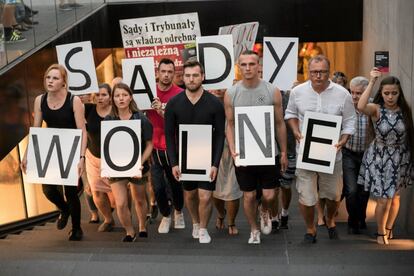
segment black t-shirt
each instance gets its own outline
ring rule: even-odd
[[[166,107],[164,119],[165,119],[165,131],[168,156],[172,166],[178,165],[178,130],[180,124],[189,124],[212,125],[213,132],[212,135],[212,165],[218,168],[223,150],[225,135],[225,114],[223,104],[213,95],[204,90],[202,95],[195,105],[193,105],[188,98],[185,92],[179,94],[170,99]]]
[[[131,117],[130,120],[136,120],[140,119],[141,121],[141,155],[145,150],[147,141],[152,141],[153,130],[152,125],[146,116],[141,112],[134,112]],[[149,167],[148,160],[143,163],[142,165],[143,167],[142,174],[144,174],[149,171]],[[109,115],[104,118],[104,120],[120,120],[120,118],[118,117],[114,117]]]
[[[96,105],[94,104],[86,103],[85,106],[85,116],[87,123],[86,125],[88,141],[87,142],[87,146],[89,150],[95,157],[100,158],[100,153],[101,131],[101,123],[104,119],[105,118],[99,116],[96,109]]]
[[[64,103],[62,107],[56,110],[49,109],[47,102],[48,93],[43,94],[41,98],[41,104],[42,118],[47,123],[47,127],[54,128],[58,128],[75,129],[77,128],[73,110],[73,97],[70,92],[68,92]]]

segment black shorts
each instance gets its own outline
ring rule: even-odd
[[[276,165],[256,166],[239,167],[235,167],[235,172],[238,183],[241,191],[245,192],[249,192],[254,191],[257,189],[273,189],[281,186],[279,181],[280,177],[280,164],[277,156]]]
[[[147,183],[148,181],[148,172],[147,174],[142,176],[141,178],[125,177],[115,177],[109,178],[109,184],[114,184],[112,183],[118,182],[124,180],[128,180],[128,182],[134,185],[143,185]]]
[[[182,183],[183,190],[188,191],[192,191],[196,189],[201,189],[210,191],[214,191],[215,189],[215,187],[216,181],[211,182],[207,181],[184,181],[180,182]]]

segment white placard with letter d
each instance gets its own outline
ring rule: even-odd
[[[212,125],[189,125],[181,124],[179,127],[179,167],[181,172],[181,176],[180,180],[185,181],[210,181],[210,174],[212,163]]]
[[[36,127],[31,127],[29,133],[29,140],[27,156],[27,183],[36,183],[62,185],[74,186],[78,186],[78,176],[77,165],[79,163],[82,131],[78,129],[40,128]]]
[[[141,149],[142,145],[141,140],[141,120],[110,120],[101,122],[101,177],[142,177],[141,164]]]
[[[235,162],[236,166],[267,165],[275,165],[275,142],[274,119],[274,106],[247,106],[245,107],[235,107],[235,144],[238,155]]]
[[[307,111],[305,114],[302,129],[303,138],[300,143],[296,167],[302,169],[332,174],[334,170],[337,149],[335,146],[339,140],[342,120],[342,116],[333,115]]]

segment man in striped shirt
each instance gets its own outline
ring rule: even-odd
[[[359,234],[361,228],[366,229],[365,216],[368,199],[368,195],[363,191],[363,187],[358,187],[357,180],[364,152],[367,146],[367,135],[368,117],[356,109],[360,97],[368,85],[368,79],[361,76],[359,76],[352,79],[350,83],[351,96],[356,110],[356,117],[355,132],[349,139],[342,149],[343,159],[343,195],[346,200],[346,207],[348,214],[348,234]]]

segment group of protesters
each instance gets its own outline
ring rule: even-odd
[[[183,208],[187,208],[192,224],[192,237],[202,243],[211,243],[208,226],[214,205],[218,211],[214,226],[220,230],[227,226],[229,235],[236,235],[240,232],[235,223],[241,197],[245,215],[250,226],[249,244],[261,244],[261,236],[289,227],[289,207],[292,195],[291,186],[295,182],[299,200],[299,208],[306,226],[303,242],[307,244],[317,243],[317,225],[325,224],[330,240],[339,239],[335,219],[341,199],[345,198],[348,215],[348,229],[350,234],[359,234],[366,226],[366,208],[369,195],[376,200],[377,243],[386,245],[393,237],[393,226],[398,214],[400,195],[404,187],[412,183],[414,176],[414,128],[411,110],[405,99],[400,82],[396,77],[389,76],[382,78],[382,73],[376,68],[372,69],[369,79],[359,76],[350,80],[350,90],[334,82],[330,77],[330,61],[324,56],[318,55],[310,59],[308,67],[309,79],[287,91],[282,91],[261,78],[260,56],[256,52],[247,50],[240,55],[237,62],[242,78],[227,90],[205,91],[202,85],[205,75],[202,64],[195,60],[186,61],[183,71],[184,88],[174,85],[175,65],[170,59],[161,59],[157,69],[157,94],[149,110],[139,110],[130,87],[118,78],[114,85],[101,84],[93,104],[84,104],[68,91],[66,70],[61,65],[53,64],[45,71],[44,86],[47,92],[35,98],[33,127],[41,127],[44,120],[48,127],[82,129],[82,142],[78,172],[81,176],[85,170],[94,203],[105,220],[98,227],[99,232],[111,232],[115,224],[112,210],[116,209],[117,216],[126,233],[123,242],[129,242],[148,237],[147,224],[148,206],[155,208],[147,199],[146,185],[152,189],[157,207],[162,217],[158,229],[158,234],[168,234],[171,228],[186,229]],[[235,166],[234,161],[239,156],[235,144],[235,108],[244,106],[273,106],[275,135],[277,141],[275,165]],[[101,177],[100,151],[101,122],[105,120],[141,120],[141,177]],[[335,146],[336,156],[333,174],[295,168],[298,145],[304,139],[302,126],[306,111],[342,116],[340,137]],[[212,125],[212,147],[210,181],[182,181],[179,163],[178,131],[181,124]],[[43,185],[43,193],[60,211],[56,228],[65,229],[70,216],[72,223],[69,240],[77,241],[84,238],[80,223],[81,212],[77,186],[64,186],[66,201],[56,185]],[[131,217],[131,196],[137,213],[138,231],[134,228]],[[374,98],[370,99],[374,85],[380,77],[382,80]],[[26,172],[27,160],[26,153],[21,164],[22,170]],[[319,220],[315,225],[315,206],[318,206]]]

